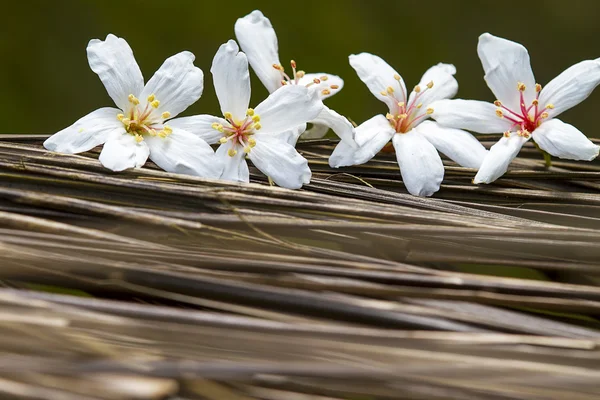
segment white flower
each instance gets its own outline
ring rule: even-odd
[[[462,166],[473,168],[479,167],[487,152],[483,146],[469,133],[456,129],[445,128],[432,121],[426,120],[434,110],[428,105],[436,100],[449,98],[455,95],[459,85],[453,76],[456,71],[455,66],[441,63],[428,69],[408,97],[403,78],[380,57],[367,53],[350,56],[350,64],[375,97],[388,105],[389,111],[388,116],[377,115],[356,128],[356,138],[359,148],[354,150],[341,141],[330,158],[331,167],[337,167],[362,164],[370,160],[391,140],[396,153],[403,181],[409,192],[414,195],[429,196],[439,190],[444,174],[444,168],[438,150]]]
[[[490,183],[502,176],[525,142],[532,138],[542,150],[556,157],[577,160],[592,160],[598,156],[600,147],[588,140],[585,135],[574,127],[554,118],[587,98],[600,82],[600,62],[596,60],[583,61],[567,69],[544,87],[536,83],[530,64],[530,60],[526,48],[517,43],[485,33],[479,37],[478,54],[482,62],[485,74],[484,79],[497,99],[494,104],[480,101],[468,100],[441,100],[432,105],[435,110],[432,116],[439,123],[446,126],[465,129],[481,133],[497,133],[504,132],[504,136],[492,147],[473,181],[475,183]]]
[[[269,19],[264,16],[261,11],[256,10],[242,18],[238,19],[235,25],[235,33],[242,49],[247,55],[250,64],[261,81],[271,94],[283,86],[290,85],[306,86],[315,91],[322,100],[334,95],[342,89],[344,82],[339,76],[323,73],[307,73],[296,69],[296,61],[291,61],[291,74],[287,74],[279,61],[277,37]],[[330,128],[345,142],[352,147],[356,147],[354,140],[354,129],[351,123],[344,117],[323,105],[323,109],[319,115],[309,121],[314,126],[306,132],[306,125],[299,126],[291,133],[291,139],[295,141],[301,133],[303,139],[322,138]]]
[[[224,171],[220,178],[234,181],[249,182],[249,171],[245,159],[245,154],[260,171],[269,177],[279,186],[295,189],[310,182],[311,174],[307,160],[299,154],[290,142],[291,131],[296,127],[316,117],[322,109],[322,104],[317,95],[303,86],[290,85],[274,92],[254,109],[248,108],[251,94],[248,60],[235,41],[231,40],[220,47],[213,60],[211,71],[216,92],[224,119],[206,115],[182,118],[195,127],[191,131],[212,143],[221,143],[216,153],[217,157],[224,162]]]
[[[180,113],[200,98],[203,90],[203,72],[193,65],[194,55],[189,52],[182,52],[167,59],[145,86],[143,77],[129,44],[123,39],[109,34],[104,42],[95,38],[88,43],[87,52],[90,67],[100,78],[118,108],[101,108],[80,119],[71,126],[53,135],[44,142],[46,149],[62,153],[74,154],[87,151],[99,145],[104,144],[99,160],[107,168],[117,171],[144,165],[148,157],[163,169],[169,172],[189,174],[218,179],[223,167],[218,163],[213,150],[207,142],[188,132],[178,119],[168,120]]]

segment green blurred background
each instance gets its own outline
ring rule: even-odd
[[[201,99],[186,111],[185,115],[203,113],[220,114],[209,71],[213,55],[220,44],[234,37],[233,26],[236,19],[260,8],[271,20],[278,34],[282,64],[286,65],[292,57],[306,72],[327,72],[341,75],[345,80],[345,90],[327,101],[327,105],[359,123],[375,114],[386,112],[385,106],[373,98],[348,64],[348,54],[366,51],[383,57],[402,74],[409,87],[416,83],[425,69],[438,62],[454,63],[458,69],[459,97],[487,100],[494,100],[484,83],[476,49],[478,35],[487,31],[524,44],[529,50],[538,83],[544,84],[566,68],[580,60],[600,57],[600,2],[591,0],[499,1],[316,1],[288,2],[235,0],[212,2],[186,0],[70,1],[25,1],[3,1],[2,34],[0,38],[0,104],[4,118],[0,133],[54,133],[96,108],[113,105],[99,79],[88,67],[85,49],[90,38],[104,38],[109,32],[124,37],[133,50],[147,80],[167,57],[182,50],[191,50],[196,56],[196,65],[205,71],[205,90]],[[599,136],[595,124],[600,98],[600,89],[585,102],[563,115],[563,120],[574,124],[589,136]],[[253,102],[254,106],[266,96],[266,91],[253,76]]]

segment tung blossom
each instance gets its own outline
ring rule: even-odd
[[[235,33],[242,49],[247,55],[249,63],[267,90],[272,93],[284,86],[294,85],[307,87],[316,93],[321,100],[331,97],[343,88],[344,82],[339,76],[326,73],[306,73],[298,69],[295,61],[290,61],[291,73],[287,73],[279,60],[277,36],[269,19],[264,16],[261,11],[255,10],[246,16],[237,20],[235,27]],[[354,129],[351,123],[343,116],[323,105],[322,111],[314,118],[309,121],[314,126],[306,132],[306,124],[295,127],[290,138],[296,141],[301,134],[303,139],[322,138],[330,128],[345,142],[350,146],[356,147],[354,140]]]
[[[362,164],[370,160],[392,140],[403,181],[410,194],[421,196],[430,196],[439,190],[444,174],[444,167],[438,150],[462,166],[473,168],[479,168],[487,152],[483,146],[470,134],[461,130],[443,127],[435,122],[427,120],[434,111],[430,104],[437,100],[453,97],[459,88],[454,75],[456,71],[454,66],[440,63],[428,69],[422,77],[420,82],[409,94],[402,78],[392,67],[379,57],[368,53],[349,56],[350,64],[375,97],[388,106],[389,112],[386,116],[377,115],[356,128],[356,141],[360,148],[354,149],[343,142],[339,143],[330,158],[331,167],[338,167]]]
[[[294,189],[310,182],[311,174],[307,160],[299,154],[290,142],[293,128],[305,123],[318,115],[323,107],[317,95],[303,86],[290,85],[274,92],[254,109],[249,108],[251,92],[248,60],[235,41],[231,40],[220,47],[213,60],[211,71],[216,92],[224,118],[205,115],[189,117],[185,120],[192,126],[192,132],[212,143],[221,143],[215,154],[224,165],[222,179],[234,181],[249,182],[249,172],[245,157],[249,158],[257,168],[280,186]]]
[[[165,171],[195,175],[218,179],[222,170],[210,145],[205,141],[186,130],[179,119],[171,119],[199,99],[203,90],[203,72],[193,65],[194,55],[185,51],[168,58],[145,86],[144,79],[130,47],[124,39],[109,34],[105,41],[95,39],[90,41],[87,50],[89,65],[99,77],[118,108],[107,107],[98,109],[44,141],[45,149],[62,153],[73,154],[88,151],[99,145],[104,144],[99,160],[106,168],[117,171],[144,165],[148,157]]]
[[[485,72],[484,79],[497,99],[494,103],[470,100],[441,100],[432,105],[435,110],[432,116],[438,123],[450,127],[465,129],[480,133],[497,133],[504,132],[503,136],[491,149],[474,179],[473,183],[490,183],[502,176],[507,170],[510,163],[517,155],[522,147],[529,139],[533,139],[539,148],[551,155],[561,158],[577,160],[592,160],[598,156],[600,147],[594,144],[575,127],[555,118],[560,114],[586,99],[600,82],[600,61],[596,60],[583,61],[567,69],[543,87],[536,82],[531,68],[529,55],[525,47],[517,43],[485,33],[479,37],[478,52]]]

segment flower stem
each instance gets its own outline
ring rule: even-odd
[[[532,141],[534,145],[542,154],[545,162],[545,166],[547,169],[551,167],[552,166],[552,162],[551,155],[545,151],[540,148],[538,144],[534,141]]]

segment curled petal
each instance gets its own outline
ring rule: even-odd
[[[157,136],[144,138],[150,149],[150,159],[166,172],[192,175],[214,179],[219,178],[223,170],[223,166],[221,160],[217,159],[213,150],[204,140],[186,131],[176,128],[172,128],[172,134],[164,138]]]
[[[291,189],[297,189],[301,188],[303,184],[309,184],[311,177],[311,172],[308,166],[308,161],[298,153],[294,147],[288,143],[266,134],[256,134],[256,146],[249,152],[249,158],[258,169],[264,174],[269,177],[279,186]]]
[[[203,91],[203,71],[194,65],[195,56],[190,52],[184,51],[168,58],[161,66],[147,83],[140,96],[140,101],[146,102],[150,95],[154,95],[156,99],[160,102],[159,106],[154,111],[157,116],[165,112],[169,112],[171,118],[176,116],[198,100],[201,96]]]
[[[223,125],[227,123],[224,119],[209,115],[195,115],[195,116],[176,118],[168,121],[168,125],[173,128],[179,128],[195,135],[204,140],[209,144],[216,144],[224,135],[213,127],[213,124],[218,124]]]
[[[341,140],[347,142],[352,147],[357,147],[354,138],[355,134],[355,130],[351,123],[347,119],[328,107],[324,106],[322,110],[318,116],[310,122],[319,126],[331,127],[331,128]],[[311,138],[318,138],[322,137],[327,133],[327,129],[321,131],[323,135],[317,137],[314,131]],[[307,131],[302,137],[304,138],[308,138]]]
[[[329,163],[331,167],[336,168],[345,166],[358,165],[368,162],[371,159],[391,140],[395,133],[394,129],[390,125],[387,119],[382,115],[376,115],[355,128],[356,134],[355,138],[358,148],[352,146],[346,141],[342,141],[337,145],[329,159]]]
[[[262,126],[261,132],[266,133],[279,133],[292,129],[317,117],[324,106],[322,102],[314,92],[309,91],[306,87],[293,85],[288,85],[277,90],[255,108],[255,113],[259,115],[261,119],[260,122]]]
[[[564,159],[591,161],[598,156],[600,147],[591,142],[583,133],[573,126],[565,123],[557,119],[553,119],[543,123],[532,134],[534,141],[538,144],[541,149],[554,156]]]
[[[312,127],[306,130],[301,134],[300,138],[304,140],[313,139],[319,139],[324,137],[330,129],[329,126],[323,124],[315,123],[311,120]]]
[[[117,37],[113,34],[109,34],[104,41],[98,39],[94,39],[90,41],[87,47],[87,54],[90,67],[99,77],[103,83],[109,95],[120,109],[125,110],[129,107],[128,95],[132,94],[138,96],[141,92],[144,86],[144,82],[142,74],[133,54],[132,50],[125,40]]]
[[[490,149],[473,181],[474,184],[485,183],[491,183],[503,175],[507,170],[509,165],[518,154],[522,147],[529,139],[513,133],[510,137],[503,137],[496,143]]]
[[[70,126],[53,135],[44,142],[44,147],[51,151],[70,154],[75,154],[91,150],[95,147],[104,143],[111,137],[125,133],[124,125],[117,119],[117,115],[122,112],[114,108],[101,108],[83,117]]]
[[[600,82],[600,61],[596,60],[587,60],[574,65],[567,69],[547,84],[541,91],[539,100],[541,108],[551,103],[554,108],[546,110],[550,116],[554,117],[578,104],[587,98]]]
[[[332,96],[340,91],[344,85],[343,79],[335,75],[324,73],[309,73],[311,74],[306,74],[298,81],[298,85],[305,86],[310,85],[309,87],[313,90],[318,91],[320,99],[325,99]]]
[[[407,102],[406,88],[405,84],[401,76],[388,64],[384,60],[377,56],[369,53],[361,53],[357,55],[350,55],[349,58],[350,65],[354,68],[360,78],[366,85],[374,96],[381,101],[387,104],[390,112],[395,113],[399,101]],[[393,90],[393,98],[389,93],[385,94],[389,87]]]
[[[230,39],[228,42],[220,46],[213,60],[211,71],[213,78],[215,90],[220,104],[222,113],[230,112],[236,120],[244,120],[249,104],[251,93],[250,80],[247,57],[244,53],[240,52],[237,43]]]
[[[472,168],[479,168],[487,154],[487,150],[477,139],[467,132],[457,129],[443,127],[432,121],[425,121],[415,128],[418,133],[422,135],[439,151],[463,167]]]
[[[99,160],[103,166],[114,171],[122,171],[129,168],[140,167],[144,165],[149,155],[149,149],[145,141],[137,142],[134,136],[130,134],[124,133],[108,140],[104,145],[100,155]]]
[[[244,17],[237,20],[235,24],[235,35],[242,49],[246,53],[249,62],[258,77],[269,92],[273,92],[281,86],[282,74],[272,66],[280,64],[278,53],[278,46],[277,37],[269,19],[264,16],[261,11],[255,10]]]
[[[519,82],[525,84],[526,89],[524,93],[526,104],[530,104],[535,97],[535,80],[533,72],[531,68],[529,55],[526,48],[520,44],[509,40],[494,36],[488,33],[480,35],[477,50],[482,63],[485,74],[484,78],[489,87],[496,97],[500,101],[509,108],[515,110],[520,110],[520,96],[517,86]]]
[[[433,103],[430,106],[433,110],[431,117],[444,126],[459,129],[464,129],[479,133],[497,133],[504,132],[511,129],[512,123],[505,118],[501,118],[496,115],[496,107],[491,103],[481,101],[469,100],[455,99],[453,100],[440,100]]]
[[[403,181],[410,194],[417,196],[430,196],[439,190],[444,174],[444,168],[440,157],[436,149],[428,140],[413,129],[405,134],[397,134],[392,138],[392,142],[396,151],[396,155]]]
[[[308,124],[302,124],[293,128],[275,135],[279,138],[285,141],[291,145],[296,147],[297,142],[300,137],[306,130]]]
[[[216,156],[223,164],[224,169],[221,175],[220,179],[229,181],[249,183],[249,171],[244,152],[242,151],[238,151],[232,156],[228,155],[230,148],[231,150],[234,144],[230,141],[220,145],[216,152]]]
[[[456,70],[455,65],[439,63],[426,71],[418,85],[421,90],[421,94],[419,97],[418,102],[423,104],[426,107],[437,100],[453,98],[455,96],[458,90],[458,83],[454,77]],[[417,95],[416,91],[412,91],[409,98],[409,103],[410,105]],[[430,85],[433,84],[432,88],[427,88],[427,85]]]

